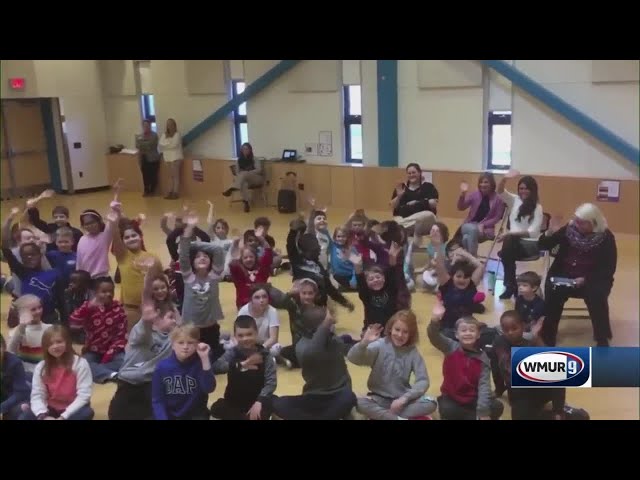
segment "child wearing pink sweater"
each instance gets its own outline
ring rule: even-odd
[[[107,223],[106,225],[100,213],[93,209],[86,209],[81,213],[80,218],[81,226],[86,232],[78,242],[77,251],[76,270],[83,270],[88,272],[92,279],[103,277],[109,277],[110,269],[109,257],[112,238],[111,224]],[[110,205],[111,210],[119,210],[120,206],[119,199],[119,195],[121,187],[121,180],[117,181],[113,188],[114,192],[114,198]]]

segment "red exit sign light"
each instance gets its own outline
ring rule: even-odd
[[[11,78],[10,80],[9,78],[10,87],[11,89],[16,90],[24,90],[25,86],[25,78]]]

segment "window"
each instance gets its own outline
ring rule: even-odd
[[[494,111],[489,113],[488,128],[488,170],[507,170],[511,168],[511,121],[512,111]]]
[[[347,163],[352,163],[361,164],[363,160],[362,125],[361,94],[361,85],[344,85],[344,115],[345,137],[345,158]]]
[[[246,102],[244,102],[234,110],[234,127],[236,151],[236,157],[240,154],[241,145],[248,142],[248,134],[247,111]],[[232,80],[232,93],[233,99],[245,91],[246,84],[243,80]]]
[[[145,94],[141,96],[142,112],[143,120],[150,120],[151,124],[152,131],[157,132],[157,127],[155,111],[154,102],[154,96],[151,94]]]

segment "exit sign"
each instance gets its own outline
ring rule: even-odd
[[[25,88],[25,78],[11,78],[9,79],[10,87],[11,89],[16,90],[24,90]]]

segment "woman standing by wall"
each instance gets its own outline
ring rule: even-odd
[[[158,149],[158,136],[151,128],[151,122],[147,120],[142,121],[143,130],[142,134],[136,134],[136,147],[138,151],[140,166],[143,178],[144,188],[144,192],[143,196],[149,196],[154,194],[157,187],[160,162],[160,155]]]
[[[166,166],[168,167],[171,181],[171,189],[165,199],[178,199],[179,195],[181,168],[183,158],[182,141],[181,135],[177,130],[175,119],[171,118],[166,121],[166,128],[160,139],[159,144]]]

